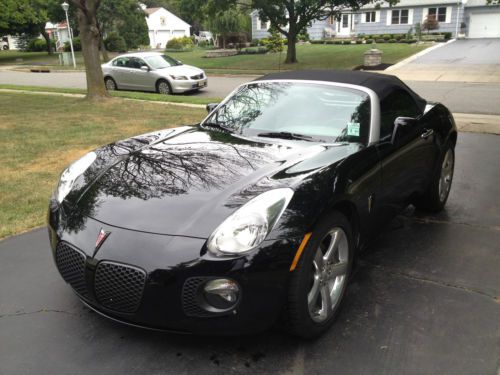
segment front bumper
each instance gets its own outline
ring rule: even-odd
[[[205,78],[196,80],[172,80],[171,82],[171,86],[174,93],[180,93],[189,91],[202,89],[208,86],[208,80],[206,76]]]
[[[134,231],[115,227],[87,218],[81,229],[67,228],[61,224],[60,212],[49,212],[49,233],[54,259],[61,274],[85,303],[103,315],[126,324],[159,330],[206,334],[242,334],[265,330],[277,320],[285,303],[290,262],[297,245],[294,241],[265,241],[260,248],[248,256],[233,258],[216,258],[208,253],[204,253],[205,239],[168,236]],[[191,294],[198,284],[209,278],[229,277],[240,285],[241,293],[239,302],[232,310],[222,313],[210,314],[196,306]],[[101,228],[111,233],[99,250],[95,252],[96,237]],[[61,251],[62,247],[70,248],[63,255]],[[72,255],[76,262],[72,259],[70,265],[66,264]],[[81,268],[75,272],[75,263]]]

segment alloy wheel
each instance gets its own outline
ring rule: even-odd
[[[112,91],[116,90],[116,85],[113,79],[107,79],[105,83],[106,87],[106,88],[108,91]]]
[[[454,160],[454,155],[452,149],[448,149],[445,155],[442,165],[439,183],[439,198],[442,203],[447,197],[451,188],[452,178],[453,178]]]
[[[158,84],[158,92],[161,94],[169,95],[170,93],[170,87],[168,83],[164,81],[163,81]]]
[[[328,319],[340,302],[346,282],[349,262],[349,243],[346,234],[343,229],[339,227],[335,227],[324,236],[318,247],[312,264],[313,270],[313,274],[312,285],[307,297],[309,313],[313,321],[320,323]]]

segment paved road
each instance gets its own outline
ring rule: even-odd
[[[391,74],[395,74],[404,80],[432,81],[447,82],[474,82],[495,83],[500,84],[500,39],[467,39],[448,43],[417,58],[410,63],[398,68],[390,68]]]
[[[406,81],[411,87],[428,100],[441,102],[447,105],[453,112],[489,114],[500,114],[500,84],[442,82],[438,83],[428,82]],[[36,73],[16,72],[5,70],[0,70],[0,84],[12,84],[71,88],[86,88],[85,73]],[[210,97],[224,97],[240,84],[252,80],[253,76],[230,77],[212,76],[209,80],[209,87],[194,95]]]
[[[83,306],[58,275],[50,255],[46,230],[41,229],[0,242],[0,371],[1,375],[20,374],[145,374],[219,374],[223,373],[246,374],[374,374],[493,374],[498,372],[500,329],[500,226],[500,174],[498,168],[500,157],[500,136],[460,134],[455,179],[447,210],[436,216],[427,216],[408,210],[387,228],[360,260],[338,320],[329,332],[316,341],[303,342],[276,331],[249,337],[228,338],[183,336],[132,329],[104,319]]]

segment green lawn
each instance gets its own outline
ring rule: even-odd
[[[0,239],[44,224],[48,199],[57,181],[59,173],[68,163],[100,145],[131,136],[163,128],[199,122],[207,114],[204,109],[186,108],[143,102],[124,101],[120,99],[112,99],[99,103],[88,103],[81,99],[62,97],[5,93],[0,93],[0,173]]]
[[[284,70],[315,69],[350,69],[363,64],[363,53],[370,49],[372,45],[297,45],[297,52],[298,64],[286,65],[282,64],[287,54],[271,53],[263,55],[241,55],[217,58],[204,58],[205,50],[196,49],[191,52],[168,53],[169,55],[178,59],[187,64],[199,67],[213,73],[263,73],[280,69]],[[420,45],[398,44],[378,44],[377,48],[383,51],[383,63],[393,64],[430,46],[430,44]]]
[[[170,52],[169,55],[178,59],[187,64],[196,66],[205,70],[209,73],[248,74],[260,74],[277,70],[320,69],[350,69],[363,64],[363,53],[372,47],[370,45],[297,45],[298,64],[288,65],[283,64],[286,53],[271,53],[263,55],[241,55],[218,58],[204,58],[206,50],[197,48],[190,52]],[[43,52],[27,53],[12,51],[1,51],[0,56],[0,65],[29,65],[33,64],[53,66],[58,66],[58,56],[49,56]],[[383,63],[393,64],[432,45],[430,44],[411,45],[394,43],[396,44],[380,44],[376,47],[383,51]],[[79,68],[83,67],[81,53],[77,52],[76,57]],[[16,62],[16,58],[23,58],[22,62]]]

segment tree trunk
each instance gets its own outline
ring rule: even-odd
[[[297,63],[298,61],[296,57],[296,41],[297,35],[294,33],[290,32],[290,33],[287,40],[287,54],[285,62],[286,64],[290,64]]]
[[[100,100],[109,96],[105,87],[103,77],[101,66],[99,47],[100,39],[100,34],[97,21],[97,8],[100,0],[94,0],[78,1],[72,0],[78,7],[77,17],[80,33],[80,37],[84,62],[86,70],[87,90],[87,94],[86,98],[92,100]]]
[[[103,58],[104,62],[108,62],[110,60],[109,57],[108,52],[104,43],[104,40],[101,33],[100,35],[100,47],[102,56],[102,60]]]
[[[46,41],[47,49],[48,54],[51,55],[54,53],[52,43],[51,43],[52,41],[49,35],[46,31],[45,28],[45,24],[44,24],[41,29],[41,33],[45,40]]]

